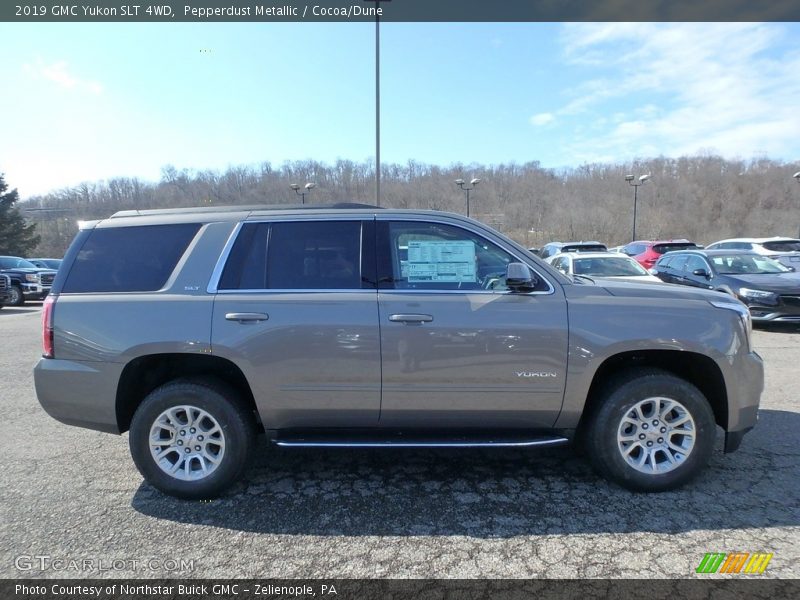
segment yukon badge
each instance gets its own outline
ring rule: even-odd
[[[517,377],[526,378],[557,378],[557,372],[543,371],[518,371],[516,373]]]

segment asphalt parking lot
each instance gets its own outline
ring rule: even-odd
[[[420,578],[623,577],[644,578],[699,577],[694,571],[706,552],[774,552],[764,577],[800,578],[800,408],[796,370],[800,360],[800,328],[756,330],[753,341],[766,362],[766,387],[759,424],[734,455],[721,454],[721,431],[710,469],[696,482],[680,491],[654,495],[633,494],[603,481],[569,450],[383,451],[269,449],[265,444],[246,480],[231,496],[208,503],[191,503],[164,496],[143,483],[128,454],[127,438],[65,426],[48,417],[36,402],[31,372],[40,352],[40,304],[0,310],[0,393],[2,398],[0,492],[0,577],[231,577]],[[94,561],[74,570],[69,561]]]

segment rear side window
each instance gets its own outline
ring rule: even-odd
[[[768,250],[774,252],[800,252],[800,240],[785,240],[783,241],[772,241],[763,243],[763,247]]]
[[[257,290],[270,289],[293,290],[348,289],[370,288],[374,285],[362,280],[361,250],[362,226],[360,221],[309,221],[303,222],[250,223],[244,225],[232,249],[218,287],[222,290]]]
[[[199,229],[201,224],[171,224],[165,225],[121,227],[93,230],[75,258],[61,292],[68,293],[107,292],[139,292],[160,290],[167,282],[175,267]]]

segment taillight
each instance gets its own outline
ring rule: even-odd
[[[42,334],[43,352],[42,356],[45,358],[54,358],[54,352],[53,314],[57,296],[53,295],[48,295],[43,303],[42,318]]]

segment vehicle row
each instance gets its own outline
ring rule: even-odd
[[[0,273],[8,278],[7,289],[5,295],[0,290],[0,305],[21,306],[28,300],[43,300],[49,293],[56,275],[61,259],[33,259],[29,260],[14,256],[0,256]]]

